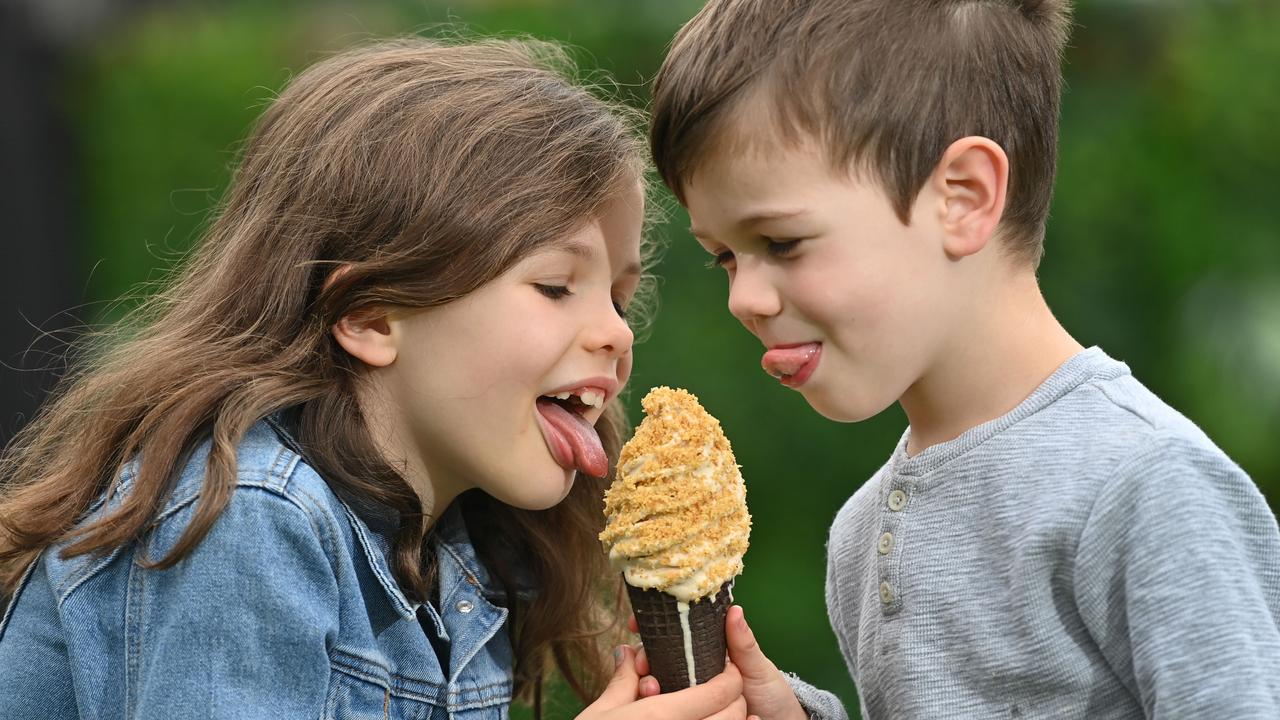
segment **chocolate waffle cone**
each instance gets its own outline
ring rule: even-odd
[[[706,682],[724,670],[726,659],[725,619],[730,606],[732,581],[722,585],[715,595],[689,604],[688,619],[694,667],[694,682],[691,684],[684,636],[677,598],[661,591],[627,586],[628,591],[652,674],[658,681],[663,694]]]

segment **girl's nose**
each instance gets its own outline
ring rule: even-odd
[[[631,350],[634,340],[634,333],[627,321],[619,314],[610,301],[605,312],[598,313],[592,320],[591,325],[588,331],[586,344],[591,352],[603,351],[615,357],[627,354]]]
[[[782,308],[779,294],[764,269],[757,269],[740,262],[730,279],[728,309],[739,321],[749,328],[759,319],[771,317],[778,314]]]

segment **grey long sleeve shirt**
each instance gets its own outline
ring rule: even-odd
[[[1251,479],[1192,424],[1136,381],[1126,366],[1093,347],[1071,358],[1014,411],[908,458],[905,435],[890,461],[844,505],[833,524],[829,542],[827,600],[829,615],[868,718],[1074,718],[1098,720],[1137,718],[1280,718],[1280,533],[1274,516]]]

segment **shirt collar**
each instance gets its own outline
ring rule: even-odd
[[[350,519],[357,540],[393,604],[402,616],[413,617],[420,604],[409,601],[396,582],[388,560],[395,534],[399,526],[399,516],[395,510],[366,497],[356,495],[329,483]],[[442,604],[447,601],[457,581],[465,581],[475,586],[487,600],[505,602],[506,590],[487,570],[477,556],[458,501],[454,501],[443,513],[432,530],[432,541],[436,550]],[[290,408],[273,414],[265,419],[284,444],[305,460],[307,455],[296,438],[296,409]],[[519,563],[513,589],[518,597],[529,598],[534,594],[535,584]]]

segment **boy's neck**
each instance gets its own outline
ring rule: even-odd
[[[1064,362],[1084,349],[1054,317],[1042,296],[1033,272],[1025,272],[1008,283],[1000,283],[995,293],[980,305],[984,312],[974,314],[965,332],[940,353],[931,367],[899,400],[910,421],[907,455],[915,455],[932,446],[955,438],[972,428],[1006,414],[1022,402]]]

